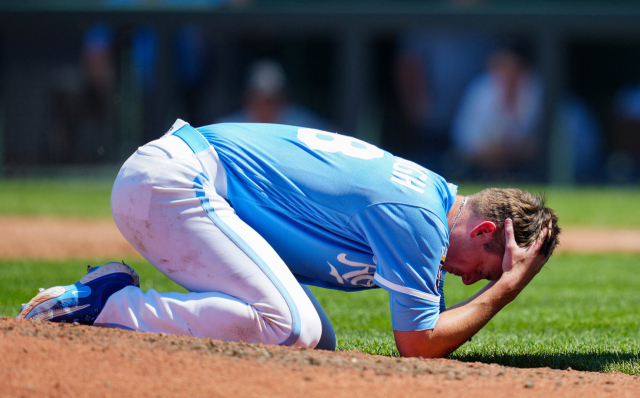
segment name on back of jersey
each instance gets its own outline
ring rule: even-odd
[[[396,157],[396,161],[393,166],[391,181],[422,194],[424,192],[424,188],[429,175],[429,171],[423,167],[412,162],[398,157]]]

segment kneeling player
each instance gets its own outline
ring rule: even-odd
[[[545,264],[557,244],[557,216],[539,197],[516,189],[489,189],[467,197],[457,196],[457,187],[427,169],[354,138],[305,128],[260,124],[217,124],[196,129],[179,119],[164,136],[138,149],[125,163],[116,178],[111,199],[112,214],[121,233],[150,263],[175,282],[187,289],[189,293],[163,293],[140,290],[135,272],[124,264],[112,263],[93,269],[76,284],[48,289],[38,294],[20,313],[19,318],[86,323],[141,331],[170,333],[234,341],[335,349],[335,338],[331,324],[306,285],[349,291],[377,288],[388,290],[396,345],[403,356],[439,357],[450,353],[477,333],[498,311],[515,298]],[[484,278],[492,281],[468,300],[445,311],[442,289],[446,272],[462,277],[467,285]]]

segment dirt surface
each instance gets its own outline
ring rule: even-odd
[[[222,397],[381,397],[434,396],[439,397],[640,397],[640,378],[617,373],[606,374],[544,368],[520,369],[477,363],[467,363],[450,360],[402,359],[368,355],[360,352],[328,352],[226,342],[182,336],[144,333],[102,328],[0,318],[0,397],[120,397],[199,396]],[[45,218],[0,217],[0,258],[102,258],[113,256],[115,260],[139,255],[121,236],[111,220],[76,220]],[[564,229],[561,250],[587,253],[613,251],[640,252],[640,231]]]
[[[62,259],[69,258],[104,258],[113,257],[118,262],[123,256],[127,258],[132,256],[141,257],[138,252],[123,238],[112,219],[77,219],[55,218],[19,217],[6,217],[0,217],[0,258]]]
[[[464,363],[448,360],[403,359],[369,355],[354,351],[334,353],[274,346],[234,343],[180,336],[134,332],[104,328],[0,318],[0,396],[25,397],[121,397],[203,396],[216,397],[409,397],[414,396],[453,397],[637,397],[640,393],[640,378],[621,374],[602,374],[544,368],[534,369],[518,369],[478,363]]]

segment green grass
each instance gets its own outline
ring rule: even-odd
[[[113,181],[104,179],[90,180],[69,179],[53,180],[26,179],[24,180],[0,180],[0,215],[52,216],[69,217],[91,217],[100,218],[111,217],[110,204],[110,197]]]
[[[637,276],[638,255],[561,255],[552,259],[543,271],[523,293],[491,322],[471,341],[453,354],[452,358],[468,361],[481,361],[521,367],[549,366],[553,368],[598,371],[620,371],[633,374],[640,374],[640,334],[638,321],[640,305],[640,280]],[[450,292],[451,303],[460,300],[469,292],[463,287]]]
[[[113,181],[109,179],[86,180],[76,179],[42,180],[27,179],[23,180],[0,180],[0,215],[56,216],[91,217],[110,217],[109,199]],[[640,228],[640,206],[632,205],[640,202],[640,188],[581,187],[577,188],[567,188],[532,186],[518,186],[534,193],[546,192],[548,199],[548,205],[558,212],[561,226],[623,227]],[[468,195],[487,187],[483,186],[466,184],[460,186],[460,194]]]
[[[469,342],[452,354],[451,358],[472,362],[477,361],[519,367],[545,367],[606,372],[619,371],[631,374],[640,374],[640,333],[639,329],[640,291],[640,279],[637,275],[640,256],[616,254],[598,255],[573,255],[565,254],[553,257],[546,267],[517,299],[503,310],[479,333]],[[338,336],[340,349],[359,349],[373,354],[398,355],[393,342],[387,294],[383,291],[356,293],[354,298],[349,295],[313,289],[332,321]],[[449,274],[445,286],[445,294],[448,306],[461,301],[474,293],[482,285],[464,286],[458,277]]]
[[[471,341],[449,356],[464,361],[477,361],[519,367],[548,367],[560,369],[572,369],[605,372],[619,371],[631,374],[640,374],[640,334],[639,327],[640,279],[637,275],[640,255],[609,254],[605,255],[563,255],[554,256],[543,271],[519,297],[502,311]],[[334,325],[340,350],[357,349],[374,354],[398,356],[392,334],[387,292],[380,289],[366,292],[348,293],[312,288]],[[27,301],[37,292],[37,288],[72,283],[84,274],[88,261],[26,261],[2,260],[0,264],[0,315],[17,316],[19,303]],[[160,291],[183,291],[142,259],[130,263],[141,275],[142,289],[153,288]],[[454,275],[449,275],[445,287],[448,306],[460,301],[479,289],[481,283],[465,287]],[[103,261],[90,261],[95,265]]]
[[[524,186],[512,185],[511,187],[523,189],[535,194],[545,193],[547,200],[547,205],[558,212],[560,226],[620,227],[638,229],[640,225],[640,207],[632,205],[640,202],[640,189],[636,187],[584,187],[570,188],[535,186]],[[459,194],[468,195],[479,191],[487,187],[475,185],[460,185]]]

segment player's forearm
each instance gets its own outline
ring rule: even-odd
[[[464,305],[441,313],[435,329],[422,331],[404,332],[394,331],[398,349],[402,356],[408,356],[430,358],[443,357],[458,348],[472,337],[503,308],[517,296],[520,290],[514,290],[510,285],[497,283],[483,291],[476,297]]]
[[[446,311],[442,313],[436,327],[431,335],[431,343],[440,348],[440,356],[446,355],[453,351],[469,340],[479,331],[501,310],[516,297],[518,292],[516,292],[499,284],[495,284],[467,303],[450,311]]]
[[[528,247],[519,248],[515,240],[512,221],[508,218],[505,222],[505,237],[506,243],[502,266],[503,273],[499,280],[462,305],[442,313],[434,329],[421,331],[394,331],[398,349],[402,356],[442,357],[453,351],[466,342],[482,328],[485,324],[520,293],[540,270],[549,258],[539,251],[546,234],[540,234],[535,243]]]
[[[490,288],[497,282],[495,281],[490,281],[483,287],[471,297],[448,308],[447,311],[454,310],[452,309],[458,308],[467,304],[474,300]]]

